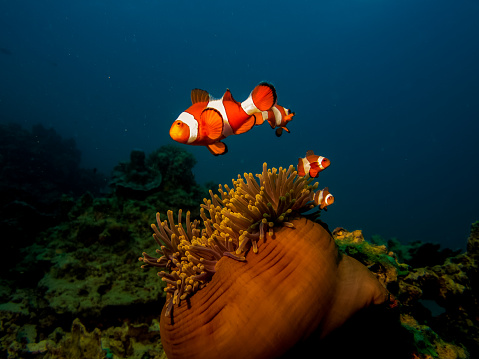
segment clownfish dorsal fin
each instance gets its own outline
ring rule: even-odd
[[[207,108],[202,111],[200,116],[200,120],[201,132],[206,136],[212,140],[216,140],[220,138],[222,134],[224,125],[222,116],[219,111],[213,108]]]
[[[236,103],[238,103],[233,97],[231,92],[228,88],[223,96],[222,100],[225,101],[232,101]]]
[[[191,91],[191,98],[192,104],[194,104],[204,102],[207,104],[210,100],[210,96],[208,92],[204,90],[198,89],[196,88]]]
[[[228,150],[227,145],[220,141],[213,144],[207,146],[208,150],[215,156],[222,155],[228,152]]]
[[[319,156],[314,154],[312,150],[311,153],[307,153],[306,158],[311,164],[313,163],[317,163],[317,162],[319,158]]]
[[[306,157],[311,156],[315,155],[314,154],[314,151],[312,150],[308,150],[306,153]]]

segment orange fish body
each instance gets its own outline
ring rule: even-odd
[[[327,187],[320,191],[317,191],[314,195],[314,201],[315,205],[320,207],[320,209],[324,209],[327,210],[327,206],[328,206],[334,203],[334,198],[330,192],[329,193],[328,187]]]
[[[267,120],[271,127],[271,128],[276,129],[276,134],[279,138],[284,130],[289,133],[290,131],[286,126],[293,118],[295,114],[294,112],[279,105],[275,104],[272,108],[267,111],[263,111],[260,113],[255,114],[257,126]]]
[[[316,156],[312,150],[306,152],[306,158],[299,158],[298,163],[298,176],[304,176],[308,174],[313,178],[317,177],[320,172],[327,168],[330,164],[330,160],[322,156]]]
[[[227,147],[221,140],[233,134],[241,134],[250,130],[256,124],[256,119],[255,114],[270,110],[276,102],[276,91],[272,85],[264,82],[256,86],[247,99],[241,103],[235,100],[228,89],[221,99],[213,99],[206,91],[198,89],[192,90],[191,95],[192,105],[177,118],[170,128],[170,135],[173,140],[185,144],[202,146],[206,146],[213,155],[219,155],[227,153]]]

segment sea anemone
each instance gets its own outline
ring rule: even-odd
[[[182,210],[178,214],[178,224],[175,224],[172,210],[167,213],[168,221],[161,221],[159,212],[156,216],[158,225],[152,223],[153,236],[162,249],[156,252],[164,254],[159,259],[144,253],[139,259],[147,266],[164,267],[170,271],[158,273],[167,284],[166,291],[173,295],[168,299],[166,315],[169,315],[173,304],[178,304],[189,295],[204,287],[208,283],[215,272],[215,265],[224,255],[244,262],[244,254],[251,246],[254,253],[258,252],[257,241],[265,238],[265,233],[273,236],[275,227],[283,226],[294,227],[288,220],[314,207],[312,202],[317,183],[311,186],[312,179],[308,177],[298,177],[293,167],[268,170],[265,162],[262,174],[257,175],[260,181],[259,185],[252,174],[244,174],[244,179],[239,175],[231,190],[227,185],[218,187],[221,198],[210,190],[211,200],[205,200],[201,207],[201,216],[205,229],[199,230],[199,221],[191,221],[189,211],[186,215],[186,231],[182,224]],[[210,218],[205,214],[209,213]]]
[[[167,301],[164,307],[160,324],[162,343],[169,358],[236,357],[266,358],[279,356],[316,331],[321,338],[343,323],[358,310],[371,304],[385,302],[388,293],[364,266],[350,257],[340,255],[330,233],[319,224],[304,217],[304,213],[315,207],[314,195],[318,185],[309,176],[299,177],[293,167],[268,170],[265,162],[258,184],[252,173],[233,181],[233,188],[219,186],[219,196],[210,191],[211,199],[201,205],[202,230],[198,220],[191,221],[189,212],[183,227],[181,209],[176,224],[171,210],[167,214],[168,220],[162,221],[157,213],[157,224],[153,224],[153,236],[161,248],[159,259],[144,253],[139,259],[147,266],[161,267],[167,270],[158,273],[166,283]]]

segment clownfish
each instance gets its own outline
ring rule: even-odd
[[[191,93],[192,106],[180,114],[180,115],[173,123],[169,132],[172,139],[180,143],[192,145],[206,146],[213,155],[221,155],[227,153],[227,146],[221,140],[233,134],[241,134],[250,130],[256,123],[256,118],[254,114],[270,110],[276,102],[277,97],[275,88],[269,83],[263,82],[255,87],[247,99],[241,103],[234,99],[228,88],[221,99],[213,99],[208,92],[198,89],[193,89]]]
[[[288,134],[290,131],[286,126],[293,118],[295,114],[294,112],[279,105],[275,104],[270,110],[255,114],[256,120],[256,124],[258,125],[262,124],[265,120],[269,123],[272,129],[276,129],[275,133],[277,137],[280,137],[284,129]]]
[[[315,155],[313,151],[309,150],[306,154],[306,158],[299,158],[298,163],[298,176],[304,176],[309,172],[310,177],[314,178],[318,176],[318,173],[330,166],[330,160],[322,156]]]
[[[328,187],[327,187],[320,191],[317,191],[314,195],[314,201],[315,205],[320,207],[320,209],[324,209],[327,210],[327,206],[328,206],[334,203],[334,199],[333,195],[329,192]]]

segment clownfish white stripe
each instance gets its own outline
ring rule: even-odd
[[[274,106],[272,108],[273,114],[274,112],[275,122],[276,126],[280,126],[282,120],[282,116],[280,111]]]
[[[198,123],[194,116],[186,112],[184,112],[177,118],[186,124],[188,125],[190,133],[189,132],[189,137],[187,142],[188,144],[193,142],[196,140],[198,133]]]
[[[318,160],[317,161],[319,166],[321,170],[324,170],[325,168],[322,164],[322,162],[324,158],[323,156],[319,156]]]
[[[319,206],[321,205],[323,198],[323,190],[320,190],[322,191],[316,193],[314,200],[315,204]]]
[[[326,204],[327,204],[329,199],[334,196],[331,195],[333,194],[328,194],[325,199]]]
[[[308,174],[311,166],[310,165],[309,161],[305,158],[300,159],[302,160],[304,170],[306,174]]]
[[[207,106],[207,108],[213,108],[217,110],[221,114],[223,121],[224,126],[223,129],[223,134],[225,137],[229,136],[233,134],[233,131],[230,124],[228,120],[228,116],[227,116],[225,107],[224,106],[223,99],[218,99],[220,100],[214,100],[209,102]]]
[[[258,108],[256,106],[253,101],[251,94],[246,100],[241,103],[241,106],[244,111],[249,115],[253,115],[255,113],[259,112]]]

